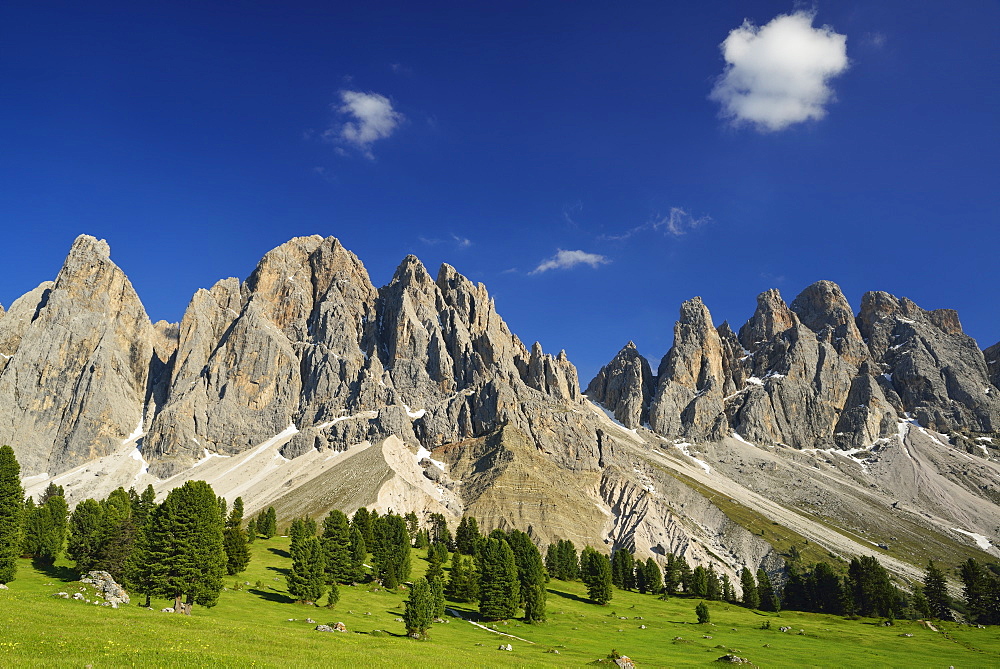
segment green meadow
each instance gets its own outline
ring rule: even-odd
[[[84,587],[64,563],[42,572],[23,560],[9,590],[0,590],[0,667],[163,667],[188,666],[257,667],[317,666],[512,667],[584,666],[608,655],[613,649],[632,658],[638,667],[707,666],[731,652],[761,667],[1000,667],[1000,627],[982,628],[939,622],[936,631],[917,621],[899,621],[887,628],[878,621],[793,612],[763,614],[720,602],[709,602],[711,624],[696,624],[695,607],[700,600],[677,597],[664,602],[651,596],[617,590],[607,607],[589,603],[582,583],[552,580],[548,586],[547,623],[529,626],[514,620],[490,626],[525,640],[501,636],[453,616],[432,626],[428,641],[407,638],[401,619],[406,591],[388,592],[373,584],[340,588],[340,601],[333,609],[295,604],[286,594],[284,573],[290,565],[286,537],[254,542],[248,571],[228,580],[215,608],[195,607],[192,617],[159,612],[171,603],[154,599],[152,612],[133,603],[117,610],[53,596],[57,592],[75,593]],[[315,623],[345,623],[347,633],[314,632]],[[422,574],[427,564],[421,551],[413,551],[413,578]],[[449,605],[463,616],[475,618],[475,609],[469,605]],[[511,644],[513,651],[498,651],[499,644]]]

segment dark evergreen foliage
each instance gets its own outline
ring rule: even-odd
[[[24,499],[24,493],[20,480],[20,466],[11,448],[5,445],[0,447],[0,583],[8,583],[15,579],[17,567],[17,559],[21,552],[22,544],[22,519]]]
[[[351,520],[352,528],[358,529],[361,534],[366,546],[372,551],[375,543],[373,531],[371,514],[367,508],[361,506],[355,513]]]
[[[696,607],[696,613],[699,624],[705,624],[710,623],[710,612],[708,607],[705,602],[700,602]]]
[[[469,516],[464,516],[461,520],[457,528],[455,538],[456,546],[456,550],[463,555],[473,555],[474,553],[477,541],[481,538],[477,520],[473,517]]]
[[[897,617],[902,610],[903,597],[897,588],[892,584],[886,571],[874,556],[864,556],[851,560],[846,581],[846,599],[850,605],[850,611],[863,616]]]
[[[653,558],[649,556],[642,568],[643,578],[647,591],[653,594],[661,594],[663,587],[663,582],[660,568]]]
[[[164,501],[153,513],[150,526],[149,540],[144,557],[150,565],[150,579],[153,595],[174,598],[176,610],[183,611],[182,603],[214,606],[222,587],[226,564],[226,556],[223,544],[223,521],[217,499],[210,485],[203,481],[188,481],[168,494]]]
[[[242,497],[237,497],[227,520],[224,532],[224,544],[227,557],[227,574],[234,575],[244,571],[249,564],[250,558],[247,535],[242,526],[244,507]]]
[[[491,536],[481,546],[477,556],[477,564],[479,576],[479,611],[486,620],[497,620],[513,618],[516,614],[519,597],[519,586],[518,571],[513,552],[505,539]]]
[[[326,573],[328,583],[352,583],[351,576],[351,530],[349,522],[345,514],[338,510],[333,510],[325,518],[322,525],[322,543],[325,554]]]
[[[419,578],[414,582],[404,608],[403,618],[408,635],[418,638],[425,638],[433,620],[434,604],[430,585],[426,578]]]
[[[292,566],[286,577],[288,592],[298,601],[304,603],[317,603],[326,590],[326,581],[324,552],[317,536],[309,533],[309,524],[300,522],[302,518],[292,522],[294,527],[298,524],[298,532],[292,535],[290,551],[292,556]]]
[[[352,528],[350,536],[351,546],[351,556],[349,569],[345,583],[359,583],[364,582],[367,578],[367,571],[364,565],[367,558],[367,547],[360,531],[356,528]]]
[[[372,529],[374,540],[371,550],[375,575],[386,588],[394,589],[406,581],[410,573],[410,543],[405,520],[396,514],[390,513],[383,517],[378,517],[374,520]]]
[[[992,569],[979,563],[973,558],[969,558],[959,567],[959,574],[963,584],[963,594],[969,614],[976,623],[986,625],[1000,625],[1000,567]]]
[[[780,602],[776,592],[767,573],[763,568],[759,568],[757,572],[758,593],[760,598],[760,609],[766,611],[772,611],[776,612],[780,610]]]
[[[760,598],[756,581],[753,574],[748,567],[744,567],[741,573],[742,605],[751,609],[760,609]]]
[[[939,568],[935,566],[933,560],[929,560],[923,581],[924,592],[932,618],[939,620],[953,620],[951,608],[952,604],[944,574]]]
[[[465,603],[475,601],[477,596],[476,577],[470,559],[458,554],[453,557],[450,577],[445,589],[446,596],[453,601]]]
[[[603,605],[608,603],[613,596],[611,563],[607,556],[588,546],[581,552],[580,563],[580,571],[581,579],[587,587],[589,598],[596,603]]]
[[[100,557],[101,547],[101,539],[100,534],[103,521],[103,509],[100,503],[92,499],[86,499],[79,503],[71,514],[69,522],[69,533],[67,551],[68,556],[75,562],[77,571],[83,573],[94,569]]]

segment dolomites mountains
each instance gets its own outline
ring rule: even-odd
[[[161,493],[189,478],[206,479],[226,497],[244,496],[250,511],[274,504],[282,517],[361,507],[475,516],[487,527],[523,527],[542,545],[560,537],[609,549],[622,545],[645,557],[677,552],[733,575],[745,565],[779,571],[789,547],[841,557],[872,553],[903,580],[916,577],[928,557],[951,563],[970,555],[997,557],[1000,510],[1000,343],[982,352],[951,310],[928,311],[887,293],[867,292],[856,315],[836,284],[823,280],[808,287],[788,305],[774,289],[759,296],[755,315],[736,332],[727,322],[717,327],[699,297],[682,304],[672,347],[654,369],[630,341],[581,392],[576,370],[563,352],[555,356],[520,341],[499,316],[486,289],[444,264],[434,277],[413,255],[404,259],[387,285],[376,289],[359,259],[332,237],[298,237],[267,253],[247,280],[225,279],[194,295],[180,324],[151,323],[136,292],[103,241],[82,235],[74,243],[59,274],[0,311],[0,442],[14,447],[29,494],[55,479],[74,502],[124,487],[152,484]]]

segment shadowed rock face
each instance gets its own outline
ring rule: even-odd
[[[648,421],[648,407],[654,385],[653,377],[648,361],[638,353],[634,343],[630,341],[598,374],[589,384],[586,393],[589,398],[600,403],[614,414],[616,419],[627,427],[636,428]]]
[[[866,293],[860,313],[856,318],[838,285],[823,280],[804,289],[788,307],[775,289],[760,294],[755,312],[736,337],[726,323],[714,330],[710,314],[698,297],[684,303],[674,331],[675,343],[660,364],[654,395],[647,405],[628,404],[606,389],[608,372],[623,367],[621,352],[591,383],[596,397],[612,400],[609,408],[626,416],[648,412],[653,430],[665,436],[715,441],[732,432],[758,443],[810,447],[861,448],[896,433],[896,421],[909,412],[924,426],[943,431],[995,432],[999,426],[1000,343],[983,353],[962,330],[956,312],[948,310],[924,311],[908,300],[883,293]],[[634,389],[631,398],[641,397]]]
[[[0,346],[5,358],[0,375],[0,443],[12,445],[25,473],[57,472],[115,451],[142,423],[148,373],[153,350],[151,325],[139,299],[123,272],[110,260],[108,245],[88,235],[76,239],[54,283],[44,284],[15,302],[0,323]]]

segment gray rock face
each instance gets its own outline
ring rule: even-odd
[[[986,362],[990,379],[994,386],[1000,388],[1000,341],[998,343],[984,350],[984,358]]]
[[[54,284],[45,284],[15,302],[0,323],[0,345],[6,359],[0,374],[0,442],[12,445],[25,475],[57,472],[115,451],[142,424],[149,366],[153,351],[151,325],[140,300],[122,271],[111,260],[107,243],[86,235],[77,238]]]
[[[872,356],[880,362],[902,404],[904,410],[911,413],[922,425],[938,431],[963,430],[990,432],[1000,429],[1000,395],[991,382],[985,357],[972,338],[964,334],[956,312],[948,309],[925,311],[906,298],[898,298],[883,292],[871,292],[864,295],[858,321],[859,329],[868,342]]]
[[[697,439],[721,439],[727,432],[723,402],[726,380],[723,364],[723,350],[722,339],[712,323],[711,315],[698,296],[681,305],[680,318],[674,329],[675,344],[661,362],[658,372],[658,386],[650,410],[650,426],[660,434]]]
[[[788,307],[775,289],[760,294],[755,313],[736,336],[726,322],[715,330],[709,312],[698,297],[683,304],[675,330],[674,344],[661,363],[656,380],[656,391],[648,407],[652,429],[665,436],[716,441],[732,431],[757,444],[784,444],[798,448],[861,448],[897,433],[896,423],[908,411],[924,426],[943,432],[958,430],[986,433],[998,429],[1000,398],[1000,344],[980,353],[974,341],[963,333],[956,313],[950,310],[924,311],[908,300],[883,293],[866,293],[857,319],[836,283],[820,281],[804,289]],[[623,366],[620,353],[591,383],[596,398],[606,397],[608,370]],[[635,390],[625,415],[635,415],[646,407]],[[614,409],[622,402],[613,391]]]
[[[648,406],[653,393],[654,382],[649,363],[644,357],[639,354],[633,342],[629,341],[627,345],[607,364],[589,384],[586,391],[588,397],[600,403],[614,414],[616,419],[626,426],[633,429],[642,425],[648,421]]]

